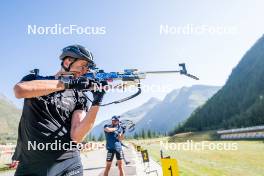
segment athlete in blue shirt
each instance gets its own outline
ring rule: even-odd
[[[106,138],[106,149],[108,150],[107,154],[106,163],[106,167],[104,172],[104,176],[108,176],[108,172],[109,173],[114,155],[116,155],[117,162],[120,176],[124,176],[123,162],[122,161],[123,157],[122,144],[121,142],[124,138],[124,130],[119,124],[119,120],[120,116],[114,116],[111,118],[112,122],[110,125],[106,125],[104,126],[104,130]]]

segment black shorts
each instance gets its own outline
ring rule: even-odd
[[[27,164],[19,163],[19,164],[15,173],[15,176],[56,176],[83,176],[83,169],[80,157],[78,156],[76,157],[75,157],[59,161],[42,163],[35,163]]]
[[[119,160],[120,160],[124,159],[124,155],[122,150],[108,150],[107,155],[106,161],[111,162],[112,162],[112,161],[114,157],[114,155],[116,155],[116,159]]]

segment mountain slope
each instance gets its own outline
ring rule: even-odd
[[[168,94],[162,102],[157,105],[146,114],[145,117],[140,120],[137,124],[137,130],[138,132],[144,129],[162,133],[166,132],[170,132],[176,125],[183,121],[190,116],[194,109],[203,104],[214,94],[221,88],[216,86],[196,85],[191,87],[184,87],[179,90],[175,90]]]
[[[17,130],[20,117],[21,113],[21,110],[17,109],[15,105],[7,99],[4,95],[0,94],[0,122],[1,120],[0,127],[0,131],[1,139],[6,139],[7,137],[11,138],[15,138],[17,134]]]
[[[224,87],[216,94],[202,107],[197,109],[181,128],[183,130],[200,130],[222,128],[228,128],[248,126],[264,124],[264,98],[263,100],[264,92],[264,37],[263,35],[243,57],[239,63],[233,70],[226,83]]]

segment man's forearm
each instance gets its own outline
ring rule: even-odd
[[[47,95],[51,93],[59,91],[64,90],[64,84],[58,80],[35,80],[31,81],[27,81],[16,84],[14,88],[14,92],[16,97],[19,98],[30,98]]]
[[[86,115],[83,120],[79,123],[77,127],[75,127],[73,131],[71,136],[73,140],[77,142],[81,142],[86,135],[92,128],[94,124],[96,117],[97,113],[99,110],[99,106],[90,106],[92,107],[88,110],[90,111],[86,113]]]
[[[110,128],[108,127],[104,129],[106,132],[113,132],[117,130],[116,128]]]

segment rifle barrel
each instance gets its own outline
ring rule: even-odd
[[[149,74],[161,74],[174,73],[178,73],[181,71],[175,70],[171,70],[169,71],[148,71],[144,73]]]

